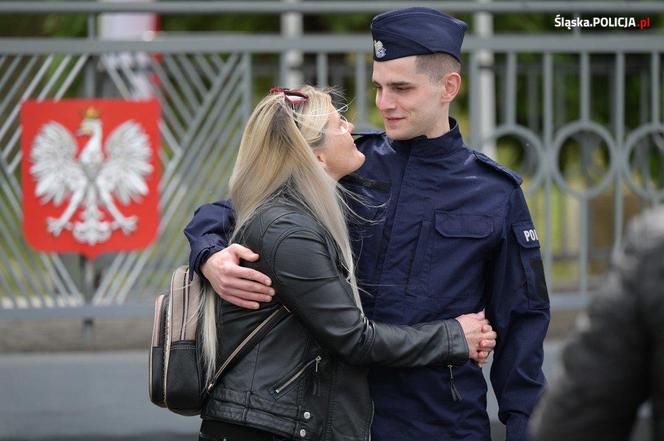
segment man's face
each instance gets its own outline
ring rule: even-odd
[[[383,117],[386,132],[389,137],[396,140],[406,140],[422,135],[432,138],[443,135],[447,124],[447,106],[441,99],[443,81],[433,82],[427,74],[417,72],[416,61],[416,56],[411,56],[380,62],[374,62],[372,81],[376,90],[376,105]]]

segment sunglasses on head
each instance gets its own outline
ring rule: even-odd
[[[287,103],[294,108],[303,104],[307,101],[309,97],[305,94],[296,90],[290,89],[288,88],[274,87],[270,89],[269,94],[272,95],[282,93],[284,94],[284,98]]]

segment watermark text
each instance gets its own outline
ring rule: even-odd
[[[598,17],[580,18],[582,17],[567,18],[558,14],[553,21],[556,28],[566,28],[570,30],[574,28],[615,28],[636,29],[643,30],[651,27],[651,17],[645,17],[641,18],[633,17]]]

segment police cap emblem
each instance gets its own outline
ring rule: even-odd
[[[386,50],[383,45],[383,43],[379,40],[375,40],[374,43],[375,56],[378,58],[383,58],[386,54]]]

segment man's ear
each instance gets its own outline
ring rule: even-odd
[[[448,103],[452,102],[460,91],[461,83],[461,77],[459,73],[455,72],[450,72],[445,74],[441,80],[442,86],[441,101],[444,103]]]

